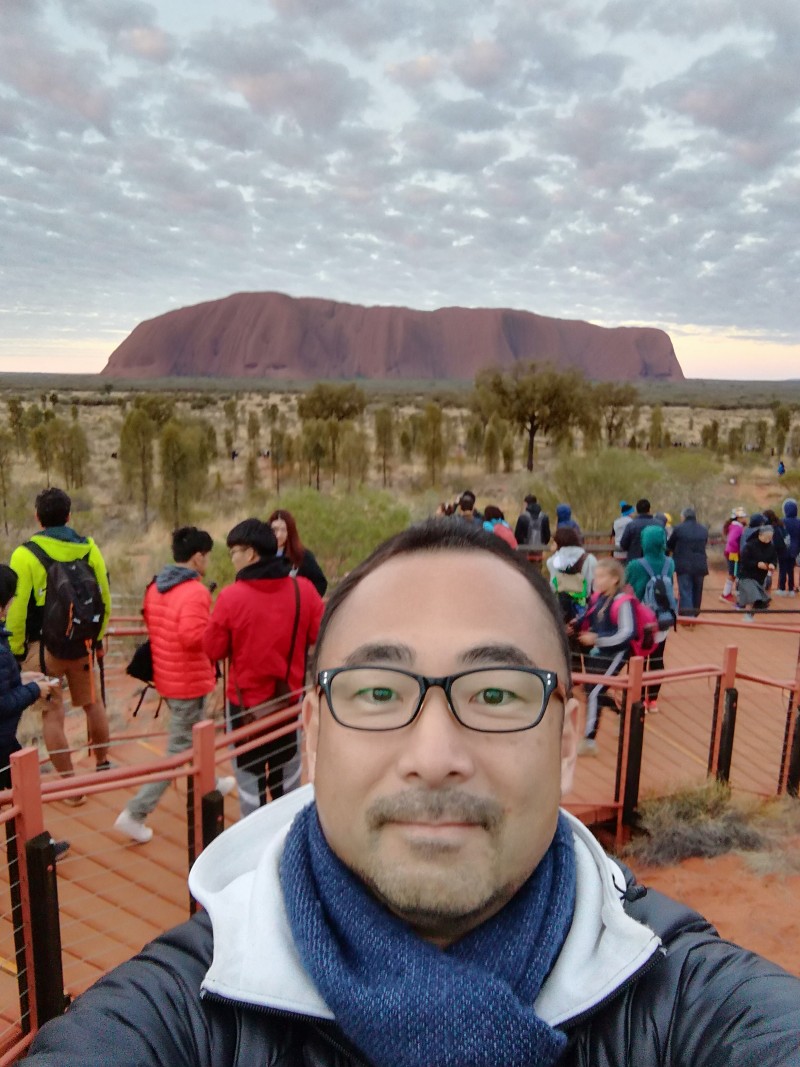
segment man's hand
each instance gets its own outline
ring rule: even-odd
[[[585,631],[579,635],[578,639],[581,644],[588,646],[593,646],[596,642],[596,634],[592,631]]]

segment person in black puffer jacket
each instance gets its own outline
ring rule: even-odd
[[[308,761],[314,781],[227,828],[199,857],[190,874],[190,889],[204,910],[104,978],[40,1031],[25,1067],[300,1067],[755,1067],[800,1067],[800,979],[721,938],[701,916],[637,885],[578,820],[558,809],[559,795],[570,790],[579,730],[561,621],[547,582],[498,537],[460,524],[433,522],[402,531],[340,582],[328,604],[315,652],[315,678],[304,707]]]

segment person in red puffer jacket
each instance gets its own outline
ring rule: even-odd
[[[202,647],[211,608],[211,594],[201,579],[205,575],[213,542],[208,533],[195,527],[181,527],[172,534],[173,564],[166,565],[148,587],[145,594],[143,612],[152,650],[154,686],[167,703],[170,713],[167,753],[171,755],[191,747],[193,725],[203,718],[206,698],[216,685],[215,666]],[[164,781],[144,785],[117,818],[115,828],[139,844],[149,841],[154,831],[144,823],[147,817],[155,808],[170,782]],[[234,788],[235,778],[227,777],[217,779],[217,788],[225,795]]]
[[[228,533],[227,543],[236,574],[235,582],[219,593],[202,645],[212,660],[230,659],[227,691],[232,729],[268,714],[270,709],[259,708],[276,696],[276,687],[298,694],[304,688],[307,649],[316,641],[323,609],[321,596],[307,578],[291,575],[292,561],[277,554],[277,539],[270,525],[252,517],[238,524]],[[268,790],[272,800],[284,794],[283,767],[296,755],[296,735],[287,735],[267,743],[237,759],[236,773],[242,817],[266,802]]]

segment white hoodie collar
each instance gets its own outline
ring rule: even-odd
[[[279,867],[284,841],[294,816],[313,799],[313,786],[303,787],[264,807],[225,831],[201,854],[189,874],[190,891],[210,914],[214,935],[213,959],[202,986],[204,991],[230,999],[325,1019],[334,1017],[302,965],[293,940],[280,886]],[[577,870],[577,891],[575,915],[564,946],[534,1005],[538,1015],[552,1026],[565,1022],[601,1002],[645,964],[661,945],[658,936],[625,913],[621,901],[626,882],[620,868],[606,854],[596,840],[578,820],[566,813],[574,835]]]

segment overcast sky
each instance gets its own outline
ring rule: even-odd
[[[686,375],[749,378],[800,377],[800,165],[800,3],[789,0],[332,0],[0,0],[0,369],[96,370],[137,323],[167,310],[244,290],[273,290],[367,304],[505,306],[608,325],[649,324],[669,330]]]

